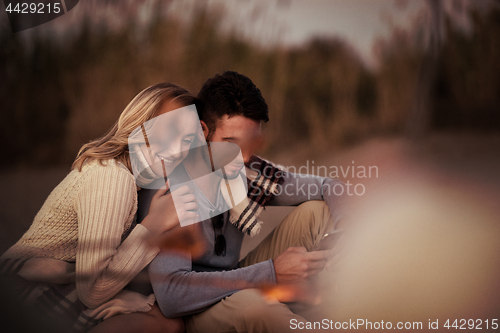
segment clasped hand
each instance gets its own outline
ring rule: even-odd
[[[195,212],[198,208],[197,202],[195,197],[191,192],[188,186],[183,186],[169,193],[166,193],[170,187],[167,181],[165,187],[158,190],[156,194],[152,198],[148,214],[142,223],[151,233],[157,237],[159,237],[165,232],[175,227],[179,226],[180,222],[185,225],[194,223],[200,216]]]

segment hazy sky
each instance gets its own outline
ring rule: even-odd
[[[395,5],[395,0],[315,0],[309,1],[291,0],[288,10],[284,10],[282,15],[288,26],[288,31],[285,37],[285,42],[300,42],[315,34],[333,35],[333,34],[342,36],[352,42],[364,52],[368,52],[374,39],[379,36],[386,35],[390,32],[390,25],[386,17],[390,16],[399,25],[404,25],[409,22],[409,18],[421,5],[423,1],[419,0],[409,2],[405,10]]]
[[[336,36],[344,38],[356,48],[364,59],[369,62],[371,57],[373,43],[379,36],[388,36],[391,30],[391,22],[401,27],[408,26],[411,19],[424,5],[424,0],[407,0],[398,2],[394,0],[284,0],[271,2],[263,0],[246,1],[240,0],[231,1],[219,0],[208,1],[213,7],[222,2],[228,7],[227,14],[228,21],[234,24],[253,38],[265,42],[270,39],[276,39],[288,45],[302,43],[313,35]]]

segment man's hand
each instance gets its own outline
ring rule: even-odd
[[[308,278],[317,274],[323,270],[326,263],[332,254],[331,250],[307,252],[307,249],[303,247],[290,247],[273,260],[276,274],[276,280],[278,284],[289,284],[302,283]]]

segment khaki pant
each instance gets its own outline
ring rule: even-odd
[[[196,332],[204,333],[213,332],[284,332],[291,331],[290,326],[291,320],[297,320],[297,322],[306,322],[304,318],[293,312],[287,304],[279,303],[269,303],[262,296],[258,290],[252,289],[247,289],[235,293],[219,302],[203,312],[185,318],[187,333]],[[309,201],[295,208],[279,225],[274,231],[270,234],[251,252],[242,261],[241,266],[247,266],[270,259],[274,259],[288,248],[302,246],[310,250],[315,246],[323,234],[334,226],[328,207],[323,201]]]

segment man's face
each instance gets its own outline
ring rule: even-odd
[[[261,126],[260,122],[239,115],[228,117],[228,115],[224,115],[218,122],[217,127],[210,140],[213,142],[230,142],[238,145],[241,150],[244,162],[247,163],[258,147],[261,141]],[[240,163],[231,163],[224,168],[229,177],[231,178],[230,174],[237,173],[242,169],[244,165]]]

